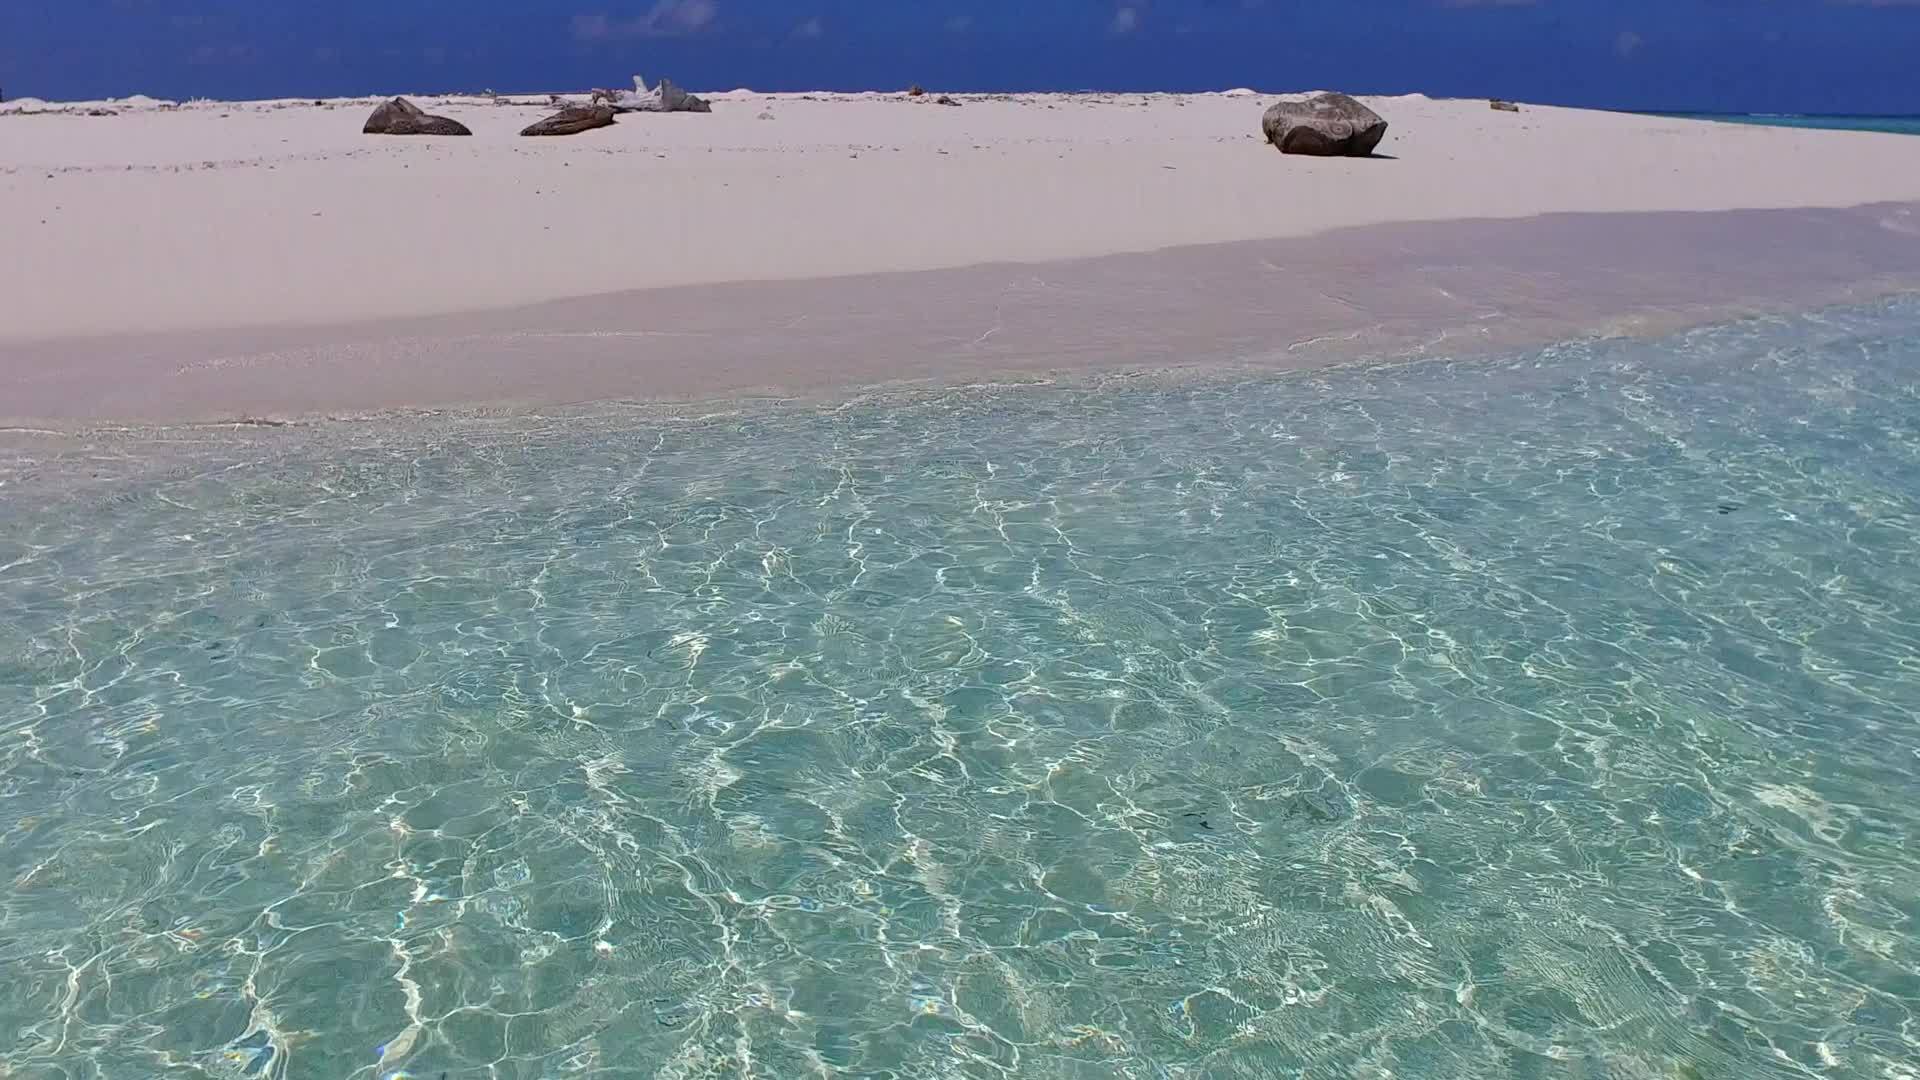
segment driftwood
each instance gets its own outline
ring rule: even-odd
[[[595,89],[590,98],[596,104],[604,103],[619,112],[648,112],[652,113],[679,112],[711,113],[711,106],[709,102],[685,91],[664,77],[655,88],[648,89],[642,76],[634,75],[634,90]]]

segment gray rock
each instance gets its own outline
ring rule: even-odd
[[[609,126],[615,123],[615,108],[605,105],[569,106],[549,117],[530,125],[521,131],[521,136],[555,136],[570,135],[601,127]]]
[[[471,136],[471,132],[465,125],[449,118],[429,115],[403,97],[396,97],[376,108],[363,127],[365,134],[408,135]]]
[[[1520,107],[1515,103],[1499,99],[1490,99],[1490,108],[1497,111],[1514,112],[1520,112]]]
[[[1263,130],[1268,141],[1283,153],[1322,156],[1369,156],[1385,136],[1388,124],[1380,116],[1352,97],[1341,93],[1320,93],[1298,101],[1283,101],[1270,106],[1263,118]]]

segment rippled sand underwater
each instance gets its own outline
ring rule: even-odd
[[[0,1077],[1473,1077],[1920,1077],[1920,545],[1920,300],[1708,329],[1663,342],[1576,344],[1504,359],[955,391],[697,418],[666,410],[398,422],[205,439],[153,474],[91,478],[101,457],[48,462],[0,493]],[[60,467],[89,478],[58,495]]]

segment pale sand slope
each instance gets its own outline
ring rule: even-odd
[[[1861,208],[1553,215],[1522,219],[1386,223],[1308,236],[1184,247],[1041,264],[996,264],[908,273],[657,288],[485,311],[322,326],[192,331],[0,344],[0,427],[83,428],[100,421],[161,422],[352,415],[393,409],[731,398],[743,393],[832,397],[880,384],[940,385],[1096,371],[1255,366],[1273,371],[1356,357],[1460,356],[1597,334],[1649,334],[1749,312],[1867,298],[1920,284],[1920,204],[1880,204]]]
[[[1282,158],[1257,138],[1266,97],[1098,95],[967,100],[961,109],[893,97],[721,97],[711,115],[627,116],[614,128],[565,139],[521,140],[515,133],[547,107],[419,98],[474,128],[473,139],[380,139],[358,133],[370,103],[205,105],[113,115],[0,115],[0,344],[179,330],[319,324],[495,308],[568,297],[695,283],[798,278],[1058,259],[1309,233],[1380,222],[1522,217],[1553,212],[1825,207],[1920,200],[1920,139],[1712,124],[1540,107],[1509,115],[1478,101],[1372,100],[1392,125],[1380,160]]]

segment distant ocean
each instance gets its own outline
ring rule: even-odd
[[[1806,115],[1798,114],[1671,112],[1655,111],[1645,115],[1771,126],[1881,132],[1912,135],[1920,135],[1920,115]]]

